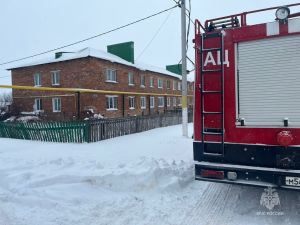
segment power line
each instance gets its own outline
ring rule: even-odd
[[[191,18],[191,0],[189,0],[189,9],[186,9],[186,15],[188,18],[189,23],[188,21],[187,37],[187,43],[186,52],[188,52],[188,44],[190,29],[190,23],[194,24],[195,25],[194,21]],[[174,2],[179,6],[177,7],[181,7],[180,1],[182,0],[175,1],[177,0],[173,0],[173,2]],[[187,58],[194,67],[195,65],[195,64],[187,55]],[[180,70],[180,64],[182,60],[183,59],[180,59],[177,65],[178,65],[178,70]],[[189,72],[196,70],[194,69]]]
[[[148,43],[138,56],[136,59],[137,60],[141,57],[148,48],[152,43],[161,30],[168,20],[172,12],[171,10],[170,12],[165,19],[156,32]]]
[[[180,1],[179,3],[180,0],[176,1],[177,0],[173,0],[174,4],[175,3],[180,7],[181,7],[180,5]]]
[[[186,9],[187,12],[186,15],[188,18],[190,23],[191,22],[194,26],[195,24],[195,23],[191,18],[190,16],[191,12],[190,14],[191,9],[190,7],[190,11],[189,9]],[[180,2],[180,0],[177,1],[175,0],[172,1],[178,5],[178,7],[181,7]]]
[[[189,60],[191,64],[193,64],[194,67],[195,65],[194,61],[192,61],[187,55],[187,59]]]
[[[191,19],[191,0],[189,0],[189,9],[186,9],[186,15],[188,18],[189,23],[188,21],[187,37],[187,50],[185,51],[188,51],[188,44],[190,29],[190,23],[194,24],[195,26],[195,22]],[[181,7],[180,1],[182,0],[171,0],[179,6],[177,7]],[[188,57],[187,57],[192,64],[194,65],[194,62]],[[182,61],[180,60],[178,64]]]
[[[189,38],[190,28],[191,14],[191,0],[189,0],[189,5],[188,16],[189,22],[188,23],[187,36],[186,51],[187,52],[188,52],[189,42]]]
[[[153,17],[171,10],[179,6],[177,5],[174,6],[169,8],[158,12],[143,18],[137,20],[132,22],[118,27],[102,33],[93,36],[82,40],[78,41],[59,47],[39,53],[29,56],[13,60],[1,63],[0,64],[1,65],[9,64],[15,62],[20,61],[31,58],[49,53],[55,51],[68,47],[96,38],[113,32],[124,28],[140,22],[148,19]]]

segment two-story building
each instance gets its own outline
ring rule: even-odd
[[[131,62],[111,53],[90,48],[86,48],[76,52],[61,52],[57,53],[51,58],[19,66],[11,69],[12,81],[12,85],[25,86],[44,87],[67,88],[102,90],[108,91],[107,94],[67,92],[61,91],[27,90],[13,90],[13,102],[12,109],[16,112],[39,112],[45,119],[52,120],[69,120],[87,117],[86,113],[89,112],[96,114],[100,114],[105,117],[122,117],[138,115],[146,115],[165,112],[167,110],[177,109],[181,106],[181,87],[181,76],[164,69],[158,68],[144,64]],[[192,95],[188,99],[190,108],[193,103],[193,82],[189,82],[188,87],[189,94]],[[129,92],[133,94],[111,94],[109,91]],[[156,94],[165,94],[160,96]]]

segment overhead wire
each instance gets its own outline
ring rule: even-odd
[[[149,47],[160,32],[161,30],[164,26],[168,20],[171,15],[173,11],[170,11],[169,13],[158,29],[155,33],[151,39],[147,44],[145,47],[137,57],[136,60],[138,60],[146,51]]]
[[[190,25],[191,23],[196,24],[192,21],[191,16],[191,0],[189,0],[189,9],[186,9],[187,13],[186,14],[188,18],[188,23],[187,34],[186,41],[187,39],[186,48],[186,55],[187,59],[191,62],[191,65],[192,63],[194,67],[195,65],[194,61],[193,61],[189,58],[187,54],[189,45],[189,39],[190,29]],[[180,63],[182,60],[181,58],[180,61],[178,63],[178,70],[180,70]],[[177,4],[180,4],[179,1],[172,0]],[[193,69],[194,70],[190,70],[190,72],[195,70]]]
[[[148,19],[166,12],[178,7],[178,4],[176,4],[176,5],[166,9],[162,10],[158,12],[134,21],[118,27],[112,29],[96,35],[80,40],[69,44],[63,45],[63,46],[48,50],[32,55],[9,61],[0,63],[0,66],[20,61],[31,58],[49,53],[55,51],[68,47],[79,44],[80,43],[85,42],[92,39],[105,35],[124,28],[130,26]]]
[[[187,48],[186,52],[188,52],[189,40],[190,26],[191,20],[192,22],[191,17],[191,0],[189,0],[189,20],[187,34]],[[194,67],[195,65],[195,64],[187,55],[187,59],[193,64]]]
[[[186,53],[188,50],[189,39],[190,25],[191,11],[191,0],[189,0],[189,5],[188,16],[189,20],[188,21],[187,36],[186,41],[187,39],[186,48]]]
[[[186,14],[188,17],[191,23],[193,23],[195,26],[195,22],[189,17],[189,12],[191,12],[187,9],[186,8],[187,13]],[[177,7],[181,7],[180,2],[181,1],[177,1],[173,0],[173,2],[174,2],[179,6]]]

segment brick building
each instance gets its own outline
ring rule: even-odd
[[[48,120],[66,120],[81,119],[86,117],[88,112],[106,117],[122,117],[138,115],[145,115],[161,113],[181,107],[181,98],[172,95],[181,95],[181,76],[163,69],[138,63],[132,63],[120,57],[110,53],[89,48],[85,48],[77,52],[63,52],[57,53],[52,58],[20,66],[15,68],[11,68],[12,81],[12,85],[43,87],[71,88],[128,92],[143,93],[139,95],[133,94],[108,94],[67,92],[57,91],[17,90],[13,89],[13,102],[12,109],[16,112],[39,112],[41,116]],[[193,82],[189,82],[188,87],[189,94],[193,96]],[[189,107],[192,107],[193,101],[193,97],[188,97]],[[150,95],[145,93],[160,94],[167,94],[167,96]]]

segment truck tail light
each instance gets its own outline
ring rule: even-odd
[[[281,131],[281,132],[277,134],[277,142],[282,146],[286,148],[291,145],[294,139],[294,138],[291,132],[289,131]]]
[[[223,179],[224,179],[224,171],[210,170],[201,170],[201,176],[205,178]]]

